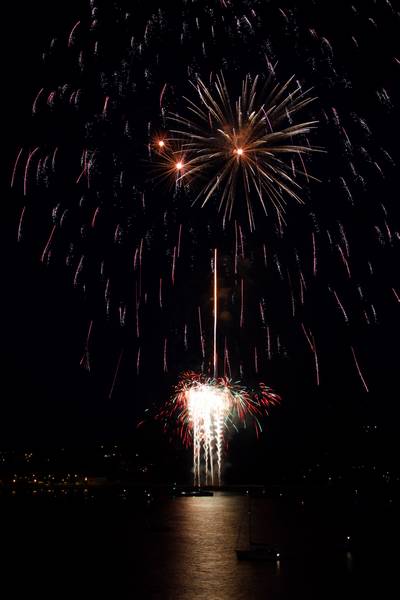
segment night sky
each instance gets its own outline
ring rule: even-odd
[[[376,421],[394,443],[398,418],[398,342],[400,305],[392,288],[400,294],[399,275],[398,147],[400,54],[396,42],[400,17],[382,0],[355,3],[358,12],[323,1],[300,3],[264,3],[272,21],[257,25],[256,39],[244,55],[235,32],[226,53],[231,80],[239,83],[248,70],[256,68],[265,52],[278,61],[278,78],[281,82],[295,72],[318,98],[310,114],[322,121],[311,142],[329,152],[310,161],[310,172],[322,181],[310,185],[302,208],[288,206],[288,231],[284,242],[273,242],[291,272],[297,265],[289,248],[296,246],[305,264],[306,279],[311,282],[310,231],[315,231],[319,243],[318,277],[309,284],[305,305],[291,322],[282,304],[281,280],[275,268],[266,283],[272,330],[281,336],[284,349],[260,365],[258,375],[251,371],[248,348],[263,335],[249,308],[248,329],[237,344],[247,370],[242,382],[264,380],[284,397],[281,406],[272,410],[264,440],[258,445],[257,461],[273,450],[290,455],[293,451],[347,444],[358,426]],[[54,258],[47,267],[39,260],[51,227],[51,207],[58,203],[49,196],[59,193],[63,183],[59,178],[40,206],[40,190],[35,192],[34,204],[21,243],[17,243],[18,223],[23,202],[21,182],[10,192],[9,183],[16,154],[21,147],[32,148],[39,143],[70,145],[69,132],[61,109],[54,108],[55,117],[32,120],[32,102],[43,84],[50,91],[52,79],[74,78],[73,59],[55,54],[44,67],[40,56],[55,36],[67,47],[68,35],[78,18],[88,23],[88,3],[81,1],[53,3],[45,1],[7,7],[6,29],[12,32],[3,49],[3,128],[3,175],[1,253],[2,269],[1,320],[2,336],[0,433],[3,446],[55,444],[135,435],[135,425],[145,409],[161,405],[183,368],[200,369],[201,358],[194,345],[186,354],[180,349],[181,317],[191,319],[191,307],[209,311],[210,266],[206,252],[216,243],[218,227],[213,211],[187,219],[191,228],[199,225],[187,247],[186,267],[177,275],[190,286],[190,292],[179,281],[162,319],[149,311],[143,320],[148,339],[143,344],[141,374],[136,376],[137,342],[115,324],[116,307],[107,318],[93,273],[85,274],[89,292],[73,284],[75,270],[64,267],[61,256],[67,246],[62,231]],[[181,93],[186,92],[182,74],[189,58],[177,55],[171,42],[169,74],[152,69],[150,84],[137,92],[136,105],[118,106],[109,118],[110,125],[125,112],[135,121],[137,138],[123,146],[94,122],[85,132],[91,144],[107,148],[107,141],[118,144],[120,164],[129,165],[129,152],[146,155],[145,123],[157,103],[163,79],[176,77],[174,92],[166,99],[175,111]],[[128,305],[128,327],[134,329],[129,313],[134,291],[123,268],[128,255],[132,259],[136,238],[156,213],[146,214],[147,224],[136,209],[130,211],[124,191],[109,212],[121,210],[126,218],[127,251],[111,257],[108,264]],[[168,240],[161,241],[159,224],[152,230],[150,272],[162,271]],[[225,40],[215,42],[215,57],[192,56],[202,76],[220,67]],[[244,271],[250,296],[264,296],[262,274],[254,260]],[[316,387],[313,358],[299,324],[304,323],[314,332],[319,352],[321,386]],[[92,373],[79,366],[91,317],[96,323],[91,348]],[[158,3],[142,3],[135,18],[135,2],[131,2],[131,27],[139,29]],[[104,49],[111,73],[124,51],[123,41]],[[98,184],[106,196],[115,174],[108,165],[99,168]],[[163,371],[162,350],[165,326],[172,341],[167,375]],[[148,194],[165,202],[172,193],[168,182]],[[230,237],[223,236],[224,278],[228,279]],[[135,176],[142,186],[145,163],[138,162],[128,177],[130,185]],[[343,224],[350,249],[350,278],[342,254],[346,246],[339,224]],[[80,160],[82,133],[71,129],[71,144]],[[366,394],[349,348],[354,348],[369,389]],[[240,455],[240,440],[254,448],[246,432],[233,441],[233,456]],[[228,317],[220,328],[236,342],[237,332]],[[348,311],[349,323],[345,322],[331,290],[336,291]],[[79,77],[92,90],[95,64]],[[232,2],[245,15],[259,2]],[[110,390],[122,346],[122,363],[111,398]],[[90,246],[95,260],[101,253],[102,237]],[[149,57],[165,39],[160,42],[156,33],[149,43]],[[81,124],[91,110],[89,100],[76,119]],[[345,173],[351,193],[351,202],[340,180]],[[217,18],[223,10],[218,2],[207,2],[207,8],[215,5]],[[78,204],[80,192],[71,191],[71,203]],[[110,25],[103,16],[99,36]],[[162,120],[154,113],[154,131]],[[356,297],[359,284],[366,298]],[[368,273],[368,259],[373,264],[374,274]],[[207,218],[212,222],[213,231],[207,231]],[[150,295],[152,278],[146,274]],[[333,237],[332,251],[326,231]],[[263,235],[271,226],[260,226]],[[60,177],[67,181],[67,167]],[[261,38],[267,40],[261,53]],[[68,203],[67,192],[60,202]]]

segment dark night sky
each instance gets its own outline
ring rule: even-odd
[[[37,75],[40,70],[40,53],[55,32],[69,32],[84,1],[42,2],[8,5],[4,27],[11,33],[3,51],[4,62],[3,83],[3,126],[6,130],[6,137],[3,141],[3,175],[1,251],[2,290],[1,297],[1,368],[0,445],[46,444],[127,435],[134,432],[135,412],[143,404],[131,388],[119,389],[112,400],[107,399],[111,376],[91,377],[79,367],[87,326],[80,296],[63,272],[43,267],[36,256],[31,256],[28,245],[18,246],[16,242],[18,211],[7,187],[17,147],[26,142],[32,99],[38,88]],[[382,421],[389,430],[398,416],[397,385],[398,348],[393,330],[398,330],[398,307],[393,304],[382,313],[379,325],[365,343],[362,352],[369,362],[368,378],[371,391],[369,395],[364,394],[352,367],[340,362],[340,346],[329,348],[329,340],[325,341],[326,358],[331,354],[333,363],[326,370],[328,383],[317,391],[309,381],[303,384],[301,360],[294,370],[297,374],[296,382],[286,382],[287,398],[271,419],[272,440],[277,446],[293,448],[322,441],[327,430],[332,440],[341,429],[354,422]],[[392,271],[397,264],[388,264],[389,279],[393,281]]]
[[[93,434],[101,409],[98,405],[97,391],[79,367],[78,341],[81,333],[79,326],[79,305],[68,281],[50,276],[39,264],[36,256],[31,256],[28,249],[21,250],[16,243],[16,226],[18,214],[7,189],[16,149],[24,139],[29,124],[31,100],[37,86],[36,78],[41,65],[41,52],[58,29],[71,21],[81,2],[56,3],[43,1],[36,3],[15,3],[7,7],[7,28],[11,33],[4,44],[3,55],[7,57],[4,66],[7,92],[3,97],[5,115],[9,114],[9,125],[6,129],[7,143],[6,160],[3,171],[3,197],[6,201],[2,221],[2,264],[3,282],[2,305],[2,377],[3,385],[1,413],[1,435],[4,445],[31,443],[40,445],[42,440],[56,443],[61,438],[68,440]]]

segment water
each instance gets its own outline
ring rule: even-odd
[[[218,495],[212,497],[177,499],[166,506],[164,519],[171,528],[171,531],[156,536],[159,540],[158,544],[146,544],[148,554],[146,558],[160,565],[157,578],[152,579],[149,591],[152,598],[213,598],[217,599],[234,598],[240,599],[262,597],[278,591],[280,587],[277,565],[256,566],[249,563],[238,563],[235,551],[237,545],[239,528],[243,513],[247,507],[247,498]],[[157,547],[157,553],[153,552],[153,547]]]
[[[331,592],[332,580],[341,580],[344,590],[351,576],[345,552],[326,562],[321,555],[321,547],[312,548],[320,530],[302,530],[306,524],[297,522],[293,532],[293,512],[281,508],[276,502],[269,500],[253,500],[251,505],[252,511],[252,529],[254,541],[263,541],[280,545],[283,554],[291,552],[292,558],[271,563],[257,563],[237,560],[235,548],[246,544],[248,531],[247,518],[249,502],[246,497],[218,494],[212,497],[177,499],[166,504],[158,518],[170,529],[151,533],[145,543],[144,562],[154,566],[155,576],[146,581],[146,572],[141,584],[144,588],[147,581],[147,590],[151,598],[213,599],[217,600],[302,597],[309,598],[313,588],[317,594],[316,598],[327,598]],[[299,546],[303,542],[305,550],[303,555]]]
[[[255,563],[237,560],[235,550],[238,544],[245,544],[248,536],[247,523],[248,497],[218,493],[211,497],[163,499],[140,511],[127,503],[104,506],[53,506],[25,509],[15,507],[7,514],[2,510],[2,578],[13,591],[12,597],[20,597],[22,592],[40,592],[41,597],[57,598],[68,591],[72,598],[94,598],[106,596],[113,599],[123,598],[189,600],[316,599],[314,600],[361,598],[375,590],[377,598],[385,597],[383,589],[394,569],[389,556],[374,551],[368,555],[351,554],[341,545],[348,526],[341,515],[314,508],[308,512],[301,504],[269,498],[252,500],[252,531],[255,540],[278,544],[283,553],[280,561]]]

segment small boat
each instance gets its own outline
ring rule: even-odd
[[[244,549],[236,549],[236,553],[238,560],[261,561],[279,561],[280,557],[280,553],[278,552],[276,547],[266,544],[250,544],[248,548]]]
[[[185,490],[174,490],[173,495],[176,497],[209,497],[215,495],[212,491],[200,489],[189,489]]]

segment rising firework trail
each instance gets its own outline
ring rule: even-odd
[[[218,364],[217,341],[217,330],[218,300],[217,277],[217,261],[218,257],[217,248],[214,251],[214,306],[213,310],[214,314],[214,327],[213,350],[213,356],[214,378],[216,379],[218,375]]]
[[[228,423],[234,423],[236,419],[242,422],[251,416],[260,428],[259,418],[264,416],[265,410],[269,405],[279,402],[280,398],[261,383],[259,393],[251,393],[237,383],[233,383],[228,377],[218,377],[217,327],[218,321],[218,250],[214,249],[213,262],[213,378],[190,372],[181,377],[172,400],[159,415],[164,416],[179,416],[180,429],[186,442],[193,444],[193,476],[194,486],[199,486],[203,483],[213,485],[222,483],[222,473],[224,442],[224,433]]]

